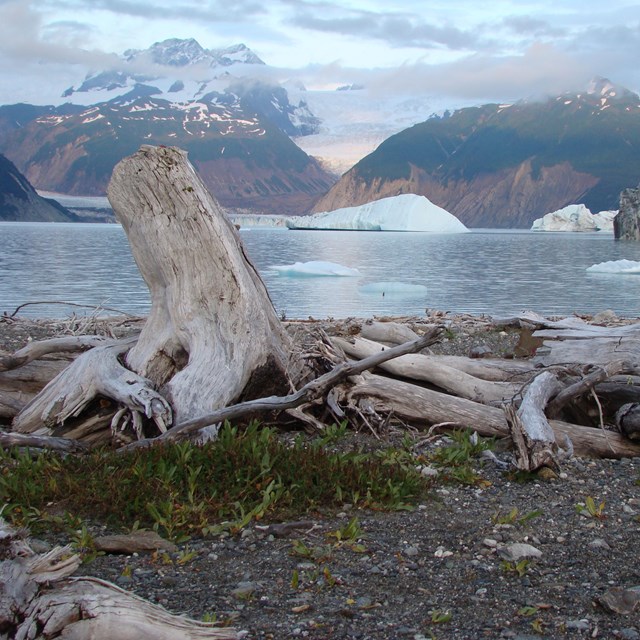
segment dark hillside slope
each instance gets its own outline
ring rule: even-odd
[[[354,205],[401,193],[421,194],[453,213],[466,225],[474,227],[529,227],[534,219],[572,203],[583,202],[594,212],[617,208],[620,190],[640,182],[640,98],[632,92],[604,88],[598,93],[559,96],[544,102],[523,102],[512,105],[491,104],[476,108],[463,109],[445,117],[435,117],[391,137],[349,171],[314,208],[319,211]]]

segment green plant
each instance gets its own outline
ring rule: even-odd
[[[507,514],[496,513],[492,518],[492,522],[495,524],[499,524],[522,525],[529,521],[538,517],[543,513],[541,510],[533,510],[519,517],[519,511],[517,507],[513,507]]]
[[[348,428],[348,421],[344,420],[339,425],[333,424],[326,426],[321,435],[314,440],[314,444],[324,446],[334,444],[346,436]]]
[[[62,507],[75,517],[114,528],[152,527],[175,541],[183,541],[194,535],[239,531],[253,521],[271,517],[285,518],[319,508],[339,508],[347,501],[359,508],[395,509],[408,508],[424,496],[429,486],[412,465],[390,459],[382,466],[375,454],[356,451],[332,452],[299,438],[292,445],[280,439],[275,431],[253,422],[244,428],[225,424],[220,430],[217,440],[199,448],[189,443],[171,444],[125,453],[106,450],[95,450],[83,457],[65,456],[50,452],[32,456],[20,450],[0,451],[0,499],[5,505],[2,515],[13,524],[28,526],[36,533],[39,529],[68,526],[54,513]],[[333,439],[345,430],[345,425],[338,425],[329,434]]]
[[[336,539],[336,546],[347,546],[352,550],[361,553],[366,552],[366,547],[358,541],[364,536],[357,517],[352,517],[347,524],[328,534],[327,535]]]
[[[431,619],[431,624],[441,624],[449,622],[452,618],[452,612],[449,610],[443,610],[438,609],[430,611]]]
[[[525,576],[528,570],[530,562],[528,559],[522,559],[517,562],[503,561],[501,565],[504,572],[509,573],[517,574],[521,578]]]
[[[479,484],[483,480],[472,467],[472,463],[483,451],[492,449],[493,440],[479,437],[477,433],[467,429],[453,430],[450,434],[450,442],[438,448],[431,456],[431,462],[444,470],[443,477],[448,480],[467,485]]]
[[[587,496],[584,501],[584,503],[578,503],[576,506],[576,511],[582,515],[598,519],[603,519],[607,516],[604,515],[605,501],[601,501],[598,505],[591,496]]]

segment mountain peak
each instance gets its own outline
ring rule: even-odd
[[[587,94],[592,95],[599,96],[603,98],[618,98],[626,96],[632,93],[632,92],[625,88],[612,82],[608,79],[600,76],[595,76],[589,83],[587,89]]]

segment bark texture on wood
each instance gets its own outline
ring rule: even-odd
[[[202,415],[242,397],[256,397],[269,386],[282,389],[288,380],[290,345],[261,279],[244,252],[238,232],[206,189],[182,150],[174,148],[143,146],[137,153],[121,161],[114,169],[108,189],[108,196],[117,218],[126,231],[133,255],[151,294],[152,308],[137,344],[126,357],[127,366],[154,383],[171,404],[178,423]]]

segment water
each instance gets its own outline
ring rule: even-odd
[[[530,310],[546,315],[593,313],[610,308],[623,317],[640,317],[640,275],[586,274],[586,268],[598,262],[625,259],[640,261],[640,243],[615,242],[610,234],[573,234],[478,230],[468,234],[438,235],[416,233],[293,231],[266,229],[253,229],[241,231],[248,253],[260,271],[278,312],[290,318],[390,315],[422,315],[426,308],[477,314],[504,315]],[[105,306],[136,314],[145,314],[149,307],[149,295],[132,258],[123,230],[118,225],[4,223],[0,225],[0,312],[12,313],[17,306],[28,301],[62,301]],[[322,259],[359,269],[362,278],[294,278],[278,276],[269,266]],[[382,281],[392,281],[427,287],[410,293],[363,293],[360,286]],[[24,307],[19,314],[27,316],[65,316],[80,309],[54,305],[37,305]]]

